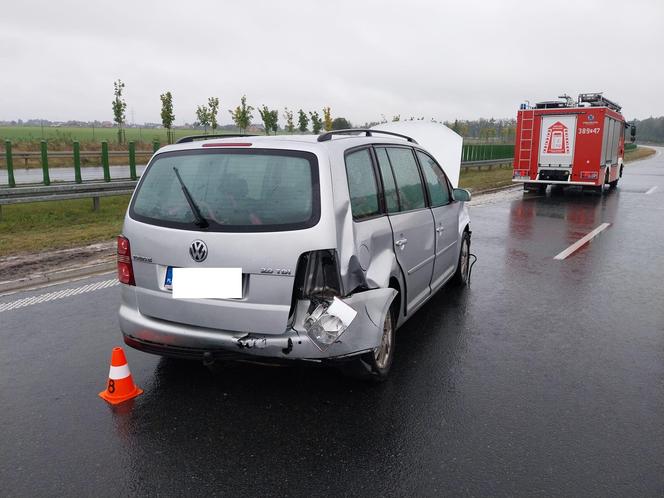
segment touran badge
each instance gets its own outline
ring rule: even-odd
[[[203,262],[207,257],[208,253],[208,249],[206,245],[203,241],[199,240],[194,240],[189,248],[189,252],[193,260],[197,262]]]

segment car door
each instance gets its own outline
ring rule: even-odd
[[[416,154],[422,169],[429,198],[430,207],[433,215],[435,228],[435,259],[431,285],[433,292],[449,279],[456,269],[458,249],[458,223],[460,203],[453,200],[449,183],[442,169],[430,155],[418,150]]]
[[[389,146],[387,147],[376,147],[377,158],[383,179],[389,220],[392,228],[395,254],[403,272],[406,286],[405,298],[407,312],[411,312],[424,302],[431,292],[430,284],[433,271],[435,255],[435,245],[433,216],[426,204],[425,192],[413,149],[409,147]],[[396,196],[391,193],[391,185],[396,185]]]

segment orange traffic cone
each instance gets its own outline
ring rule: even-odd
[[[116,405],[139,395],[144,392],[134,384],[124,352],[121,347],[115,347],[112,352],[109,376],[106,390],[99,393],[99,396],[111,404]]]

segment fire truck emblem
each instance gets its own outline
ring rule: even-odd
[[[559,120],[548,128],[544,146],[544,150],[546,154],[569,154],[570,150],[568,131],[568,127],[563,124]]]

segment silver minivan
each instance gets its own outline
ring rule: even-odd
[[[334,363],[343,369],[376,379],[386,378],[394,355],[394,332],[448,281],[453,280],[463,286],[468,280],[471,231],[466,203],[471,198],[467,191],[453,187],[435,158],[408,136],[371,129],[330,132],[317,136],[239,136],[199,140],[189,137],[154,154],[132,197],[118,241],[118,273],[121,284],[120,325],[126,344],[140,350],[161,355],[199,359],[208,362],[223,359],[299,360]],[[233,294],[222,294],[231,287]]]

